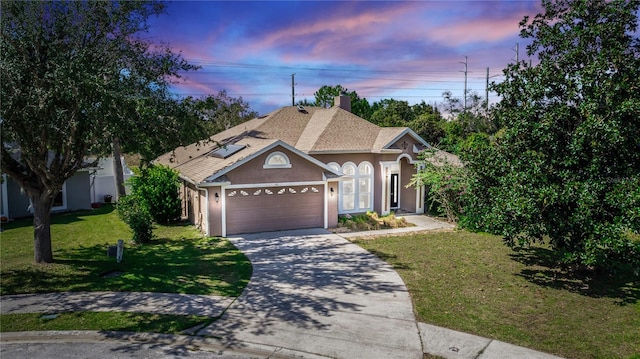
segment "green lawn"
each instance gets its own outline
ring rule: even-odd
[[[7,314],[0,316],[0,332],[37,331],[60,330],[84,330],[107,331],[140,332],[146,332],[172,334],[178,334],[182,331],[203,324],[211,323],[214,319],[200,316],[163,315],[148,313],[108,312],[74,312],[70,313],[62,313],[53,318],[41,313],[15,314]]]
[[[535,247],[515,252],[504,245],[499,237],[462,231],[424,233],[404,236],[355,240],[358,244],[392,264],[404,280],[410,292],[418,320],[428,323],[495,339],[570,358],[629,358],[640,353],[640,279],[628,273],[620,273],[616,276],[598,276],[586,273],[576,277],[553,267],[556,259],[546,247]]]
[[[205,238],[191,225],[156,226],[153,233],[156,237],[151,244],[137,246],[131,243],[131,231],[118,217],[111,205],[99,209],[53,216],[51,229],[55,263],[43,265],[33,264],[33,229],[31,220],[22,220],[4,224],[0,239],[0,295],[65,291],[140,291],[239,296],[251,277],[251,265],[248,259],[227,240],[219,238]],[[107,257],[107,247],[116,243],[118,239],[125,239],[125,249],[122,263],[116,263],[115,257]],[[113,271],[121,272],[120,276],[110,277],[104,275]]]

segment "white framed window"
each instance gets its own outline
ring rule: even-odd
[[[364,212],[373,209],[373,167],[371,163],[364,161],[357,166],[352,162],[346,162],[342,167],[342,171],[346,177],[340,183],[340,196],[339,201],[340,213],[359,212]]]
[[[350,162],[346,162],[342,167],[342,171],[346,177],[345,179],[341,181],[341,187],[340,206],[342,211],[349,212],[356,212],[356,204],[355,200],[356,196],[356,188],[355,184],[357,175],[356,176],[357,170],[355,164]]]
[[[60,191],[56,196],[53,203],[51,210],[54,211],[64,210],[67,209],[67,198],[66,193],[67,195],[66,186],[66,182],[64,182]]]
[[[263,166],[263,168],[291,168],[291,164],[289,158],[284,153],[277,151],[269,154],[267,157]]]
[[[49,211],[57,211],[66,210],[67,208],[67,199],[66,182],[64,182],[61,189],[58,193],[54,199],[51,210]],[[33,204],[29,198],[29,210],[32,214],[33,212]]]
[[[372,210],[373,206],[373,189],[372,191],[373,183],[373,166],[368,162],[362,162],[358,167],[358,190],[359,206],[360,210]]]

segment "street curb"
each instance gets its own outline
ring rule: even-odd
[[[326,357],[290,349],[246,342],[235,341],[223,343],[223,339],[194,336],[151,333],[105,331],[28,331],[24,332],[0,332],[0,344],[65,342],[74,343],[123,342],[139,344],[157,344],[184,348],[191,351],[206,351],[218,354],[239,354],[254,357],[260,357],[278,359],[292,359],[296,358],[317,359],[326,359]]]

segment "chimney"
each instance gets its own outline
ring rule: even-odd
[[[334,99],[334,105],[339,107],[349,112],[351,112],[351,99],[349,95],[341,94],[340,96],[336,96]]]

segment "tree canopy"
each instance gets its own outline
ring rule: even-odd
[[[53,262],[52,256],[49,212],[55,197],[66,180],[88,165],[85,160],[88,155],[99,157],[109,153],[114,138],[121,138],[124,146],[132,146],[173,136],[177,127],[170,113],[159,113],[160,109],[170,111],[173,106],[156,106],[170,102],[168,85],[179,77],[180,72],[195,69],[166,45],[152,43],[140,36],[148,29],[147,18],[163,13],[164,4],[153,1],[72,1],[38,2],[3,1],[1,14],[0,57],[2,105],[0,109],[2,137],[2,170],[20,185],[31,200],[34,214],[34,258],[36,262]]]
[[[493,114],[506,127],[494,146],[487,146],[469,156],[468,166],[472,174],[470,203],[466,215],[467,226],[502,234],[511,245],[526,245],[535,241],[549,241],[553,249],[562,254],[567,263],[598,267],[610,267],[615,263],[631,262],[636,268],[640,268],[640,243],[631,239],[640,232],[640,69],[640,41],[637,37],[639,0],[617,1],[543,0],[544,12],[521,22],[521,37],[532,40],[527,49],[528,55],[538,59],[534,65],[523,62],[511,64],[504,72],[506,79],[492,88],[502,97]]]
[[[348,89],[339,84],[334,86],[324,85],[314,93],[314,102],[309,102],[305,100],[299,102],[299,104],[329,108],[333,106],[335,97],[345,94],[351,97],[351,112],[359,116],[368,120],[371,115],[371,110],[370,105],[366,98],[360,98],[356,91],[348,91]]]

